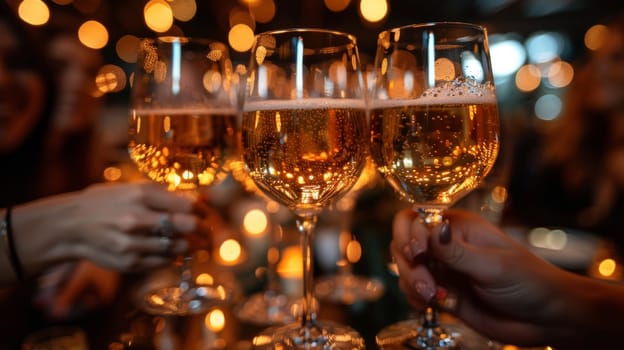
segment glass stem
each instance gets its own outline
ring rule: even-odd
[[[315,326],[316,315],[313,309],[314,297],[313,293],[314,287],[313,282],[313,256],[312,247],[313,237],[317,221],[317,215],[315,215],[297,217],[297,226],[300,233],[303,263],[303,288],[304,298],[302,320],[301,320],[303,328],[307,330]]]
[[[191,263],[192,259],[192,255],[185,255],[181,258],[180,267],[180,281],[179,286],[182,293],[188,292],[192,287],[194,283],[192,273]]]
[[[429,332],[438,327],[439,327],[439,319],[438,321],[439,313],[436,305],[437,301],[435,295],[434,298],[427,304],[423,317],[423,328],[427,330],[427,336],[430,336]],[[429,229],[432,229],[433,227],[442,223],[444,219],[442,214],[444,209],[436,208],[419,208],[418,211],[420,213],[422,220]],[[432,270],[436,269],[436,262],[431,256],[427,256],[427,262],[428,268]]]

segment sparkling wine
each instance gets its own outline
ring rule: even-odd
[[[357,180],[365,162],[368,150],[366,112],[365,105],[359,100],[306,99],[301,101],[268,101],[247,104],[243,115],[242,140],[245,150],[244,159],[251,176],[259,187],[268,195],[291,208],[296,214],[317,213],[332,200],[347,192]]]
[[[156,182],[168,184],[170,189],[191,190],[199,186],[207,186],[214,182],[219,172],[223,170],[227,162],[236,151],[237,136],[236,131],[236,111],[232,109],[202,109],[176,110],[157,109],[153,110],[132,110],[130,116],[129,147],[130,157],[137,165],[140,171]]]
[[[371,110],[371,152],[379,170],[398,193],[407,200],[420,206],[434,208],[445,208],[452,204],[477,186],[494,165],[499,150],[498,117],[495,97],[472,97],[450,99],[438,98],[424,98],[408,100],[379,101]]]

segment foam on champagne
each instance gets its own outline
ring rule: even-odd
[[[192,107],[190,108],[160,108],[138,109],[133,109],[132,111],[134,114],[143,116],[146,115],[171,115],[169,116],[176,115],[233,115],[237,114],[237,110],[232,107]]]
[[[377,100],[372,101],[371,105],[371,109],[411,106],[461,104],[497,104],[496,96],[492,88],[474,86],[470,85],[449,83],[449,86],[442,86],[429,89],[420,96],[416,98],[408,99],[399,99]]]
[[[264,100],[248,102],[244,105],[244,111],[248,112],[270,110],[282,110],[305,109],[365,109],[366,105],[364,100],[351,98],[347,99],[335,98],[307,98],[303,99],[283,100]]]

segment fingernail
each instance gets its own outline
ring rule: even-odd
[[[440,243],[445,245],[449,243],[450,243],[452,234],[451,235],[450,223],[448,219],[444,219],[444,220],[441,225],[440,230],[439,239]]]
[[[414,283],[414,288],[419,295],[426,301],[427,301],[431,300],[434,296],[435,294],[435,290],[425,282],[419,280]]]

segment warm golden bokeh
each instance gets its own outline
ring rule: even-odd
[[[21,19],[27,23],[33,25],[37,26],[42,25],[47,23],[50,17],[50,11],[47,5],[43,1],[39,0],[25,0],[20,3],[18,10],[18,14]]]
[[[101,49],[105,47],[108,43],[109,36],[108,31],[105,26],[101,23],[94,20],[90,20],[83,23],[80,27],[78,31],[78,37],[82,44],[90,48],[95,49]]]

